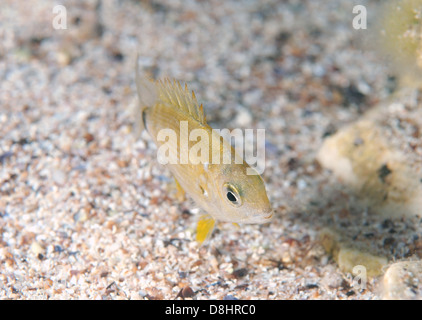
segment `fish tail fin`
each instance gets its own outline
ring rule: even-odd
[[[215,220],[211,215],[207,214],[201,216],[198,222],[197,227],[196,240],[201,244],[210,237],[214,228],[215,224]]]
[[[146,128],[145,121],[145,113],[147,109],[151,107],[157,102],[158,98],[158,94],[156,86],[155,81],[145,75],[141,75],[139,68],[139,53],[136,58],[136,66],[135,79],[138,97],[139,103],[139,107],[135,108],[134,112],[135,118],[135,132],[138,136]]]

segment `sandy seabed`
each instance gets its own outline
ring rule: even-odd
[[[320,243],[320,232],[328,227],[342,228],[357,244],[370,247],[390,260],[405,258],[414,253],[420,222],[376,218],[355,204],[355,199],[329,171],[322,168],[315,158],[324,138],[344,125],[357,119],[366,111],[391,95],[393,79],[374,53],[361,47],[364,31],[352,29],[353,14],[350,1],[272,1],[63,1],[67,14],[67,30],[55,30],[52,25],[54,1],[23,1],[1,0],[0,12],[0,299],[174,299],[179,295],[195,299],[377,299],[381,297],[380,277],[368,279],[365,290],[354,287],[351,274],[340,270],[337,263]],[[146,133],[138,140],[132,133],[133,117],[128,110],[136,101],[134,77],[137,52],[142,70],[158,78],[169,76],[188,83],[203,104],[210,125],[215,128],[266,128],[266,166],[263,176],[276,215],[270,224],[234,226],[226,223],[219,224],[210,241],[201,247],[195,240],[195,228],[200,212],[189,200],[182,203],[175,200],[171,174],[156,161],[156,148]],[[377,1],[362,1],[367,5],[369,18],[377,11]]]

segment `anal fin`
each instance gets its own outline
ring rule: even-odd
[[[196,240],[201,244],[210,237],[215,225],[215,220],[211,215],[207,214],[206,215],[202,215],[199,220],[197,226]]]

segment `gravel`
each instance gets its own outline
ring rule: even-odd
[[[352,275],[341,271],[332,256],[322,246],[319,234],[324,228],[350,225],[344,235],[363,246],[370,240],[364,235],[371,232],[385,236],[394,228],[394,238],[384,253],[390,261],[421,254],[420,239],[415,238],[420,229],[420,221],[397,219],[388,224],[355,204],[354,196],[314,159],[325,138],[390,96],[392,74],[374,52],[364,48],[364,33],[351,27],[353,16],[350,0],[272,1],[209,1],[62,1],[67,10],[67,30],[55,30],[52,26],[54,1],[35,1],[29,5],[23,1],[3,0],[0,7],[0,299],[203,299],[379,299],[379,277],[370,278],[364,291],[353,287]],[[195,242],[194,232],[199,210],[189,200],[181,203],[174,198],[170,173],[156,161],[156,148],[146,133],[139,140],[132,134],[133,118],[128,110],[136,101],[134,69],[137,52],[142,70],[158,78],[169,76],[188,83],[204,106],[207,118],[213,128],[266,128],[266,168],[263,175],[276,214],[271,224],[234,226],[220,223],[209,242],[202,246]],[[368,7],[368,21],[376,13],[378,1],[360,1]]]

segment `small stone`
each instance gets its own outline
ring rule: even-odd
[[[356,194],[358,199],[366,206],[371,208],[373,212],[387,217],[402,216],[414,216],[420,214],[420,209],[422,205],[422,184],[420,183],[422,167],[420,159],[420,143],[416,139],[422,130],[422,112],[416,102],[408,103],[406,113],[397,109],[397,103],[381,104],[369,112],[360,120],[341,129],[333,135],[326,137],[322,147],[319,152],[317,158],[321,165],[328,169]],[[397,95],[400,102],[412,98],[412,92],[404,91]]]
[[[334,257],[336,257],[338,253],[339,249],[339,247],[340,235],[336,232],[330,228],[326,228],[320,231],[320,241],[326,252]]]
[[[52,178],[55,183],[60,186],[64,185],[66,182],[66,175],[62,170],[58,169],[54,169],[52,173]]]
[[[341,234],[331,229],[327,228],[321,231],[320,236],[320,241],[327,253],[331,254],[334,259],[338,264],[341,270],[346,273],[354,273],[353,269],[357,266],[364,266],[367,277],[375,277],[382,273],[382,269],[388,262],[385,257],[375,255],[358,248],[353,248],[353,242],[352,242],[346,238],[342,238]]]
[[[89,209],[85,208],[83,208],[76,213],[75,213],[73,217],[76,222],[84,222],[88,220],[89,214]]]
[[[341,247],[339,251],[338,258],[338,264],[340,268],[343,272],[354,273],[353,269],[357,266],[361,266],[365,267],[366,271],[366,275],[369,277],[376,277],[382,273],[382,268],[386,265],[388,261],[385,257],[376,256],[366,252],[357,249],[353,249],[345,247]]]
[[[0,154],[0,163],[5,162],[5,160],[13,156],[13,153],[11,152],[6,152],[2,154]]]
[[[299,179],[297,182],[297,186],[299,190],[302,190],[306,188],[307,186],[306,180],[305,182],[303,179]]]
[[[321,283],[322,285],[332,289],[340,288],[341,287],[344,280],[341,274],[335,270],[336,269],[332,267],[324,276],[321,281]]]
[[[45,250],[38,242],[34,241],[31,245],[31,250],[34,254],[35,255],[38,257],[40,256],[38,255],[43,255]]]
[[[90,133],[85,133],[84,136],[85,141],[88,143],[92,142],[94,140],[94,136]]]
[[[236,116],[235,121],[236,125],[240,127],[241,128],[249,127],[252,121],[252,116],[250,112],[246,109],[244,108],[240,108]]]
[[[187,286],[186,286],[181,289],[176,297],[176,298],[181,297],[182,299],[189,298],[193,297],[195,294],[191,287]]]
[[[248,270],[245,268],[240,268],[242,269],[238,269],[234,271],[233,270],[232,276],[237,279],[241,278],[247,275],[248,274]]]
[[[383,285],[382,298],[386,300],[422,300],[422,261],[403,261],[392,264],[387,270],[383,279]]]
[[[56,59],[58,64],[63,67],[69,65],[72,59],[69,53],[62,51],[58,51],[56,55]]]

